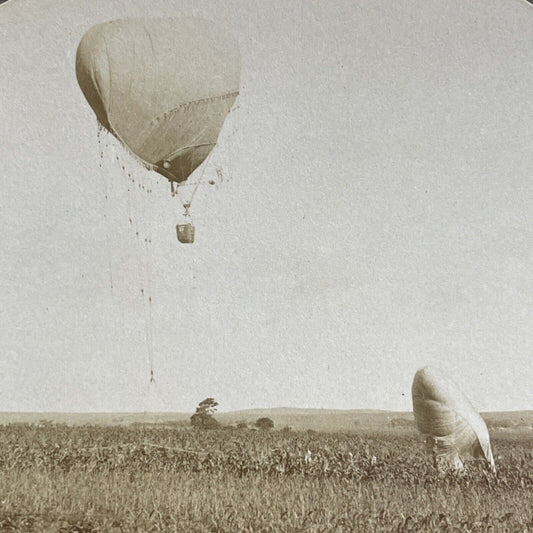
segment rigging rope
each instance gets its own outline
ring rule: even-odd
[[[139,215],[140,221],[136,235],[136,239],[139,250],[137,265],[141,284],[140,292],[144,318],[145,330],[145,339],[148,363],[150,370],[150,382],[155,381],[154,372],[153,325],[152,306],[152,252],[151,248],[152,238],[152,191],[151,187],[146,188],[142,181],[144,177],[139,177],[136,172],[139,167],[134,167],[135,182],[137,186],[133,188],[133,196],[135,208]],[[141,172],[147,172],[143,169],[140,169]]]
[[[153,306],[153,282],[152,278],[154,258],[152,245],[155,205],[152,186],[162,184],[151,175],[147,176],[148,171],[141,167],[126,154],[122,152],[121,147],[111,138],[104,142],[103,135],[107,133],[99,124],[98,135],[98,143],[101,173],[105,198],[105,210],[107,251],[112,302],[116,310],[113,314],[115,337],[119,338],[118,347],[121,360],[123,352],[121,338],[126,330],[124,311],[124,303],[119,301],[116,294],[117,288],[113,280],[112,269],[113,264],[110,215],[111,209],[111,198],[115,196],[126,197],[126,203],[128,222],[133,234],[136,249],[137,279],[141,289],[137,293],[140,297],[143,310],[144,333],[147,361],[150,371],[150,377],[145,394],[144,404],[151,397],[155,402],[154,406],[171,411],[172,407],[161,392],[156,380],[154,341],[153,329],[154,325]],[[120,188],[113,192],[113,177],[118,167],[124,179],[116,182]]]
[[[102,136],[106,130],[97,119],[97,135],[99,158],[99,163],[100,173],[103,182],[105,205],[104,220],[106,220],[106,232],[107,252],[108,266],[109,280],[113,299],[114,299],[111,252],[110,249],[110,241],[108,225],[109,201],[109,191],[107,179],[105,175],[103,165],[104,159],[104,155],[102,143]]]
[[[147,206],[146,194],[151,201],[153,188],[145,186],[146,176],[138,174],[146,172],[144,168],[139,169],[136,161],[132,161],[129,153],[125,154],[121,151],[122,146],[113,142],[113,158],[114,167],[110,171],[117,167],[123,176],[121,197],[126,197],[126,205],[129,224],[133,231],[137,249],[136,258],[138,280],[140,286],[139,290],[144,319],[144,332],[147,354],[147,360],[150,370],[150,380],[154,382],[154,363],[153,334],[151,266],[152,260],[151,246],[152,238],[152,205]],[[123,304],[120,308],[123,326],[122,331],[125,331],[125,322]],[[111,248],[108,238],[108,253]]]
[[[118,352],[121,362],[123,358],[123,349],[121,339],[121,334],[125,329],[125,323],[124,308],[119,302],[116,283],[113,277],[113,251],[111,238],[110,234],[111,230],[111,198],[114,193],[114,180],[109,177],[113,175],[114,163],[118,162],[118,156],[114,147],[110,142],[110,135],[97,119],[97,133],[99,156],[99,161],[100,173],[102,178],[105,200],[105,211],[104,218],[106,222],[105,226],[106,246],[108,264],[111,299],[113,310],[113,319],[114,341],[109,349],[110,354],[118,347]]]
[[[202,168],[199,179],[194,183],[190,183],[178,184],[174,182],[171,182],[171,192],[172,196],[178,196],[180,200],[185,211],[184,216],[190,218],[190,214],[189,209],[201,183],[202,183],[206,170],[211,158],[213,151],[211,151],[206,158],[202,164]],[[189,201],[180,198],[179,192],[182,188],[188,186],[192,186],[194,187],[193,191],[188,200]]]

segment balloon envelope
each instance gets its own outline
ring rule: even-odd
[[[455,383],[433,368],[424,367],[415,374],[412,386],[413,409],[418,430],[426,437],[426,441],[437,459],[438,464],[446,464],[458,468],[462,468],[464,458],[468,456],[484,459],[490,463],[491,468],[495,470],[489,435],[486,424],[467,398]]]
[[[216,143],[221,127],[238,94],[241,62],[238,44],[227,32],[212,22],[196,18],[178,19],[127,19],[110,21],[90,28],[79,43],[76,59],[76,73],[79,85],[100,123],[130,149],[147,167],[157,171],[172,181],[183,182],[205,159]]]

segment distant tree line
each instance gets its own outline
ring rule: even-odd
[[[192,427],[203,429],[216,429],[222,427],[219,421],[216,420],[213,415],[216,413],[218,404],[215,399],[210,397],[202,400],[196,408],[196,412],[191,416],[190,421]],[[255,423],[253,427],[262,430],[268,430],[274,428],[274,424],[273,420],[267,417],[260,417]],[[249,424],[244,421],[239,421],[236,426],[237,428],[242,429],[248,428]]]

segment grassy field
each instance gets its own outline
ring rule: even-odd
[[[500,532],[533,531],[533,436],[531,431],[498,431],[492,442],[499,470],[496,476],[474,463],[466,475],[438,476],[412,428],[403,428],[371,433],[331,433],[319,432],[224,430],[205,431],[148,426],[87,426],[9,424],[0,427],[0,531],[69,532],[143,532],[160,531],[193,532],[331,532],[429,531]]]

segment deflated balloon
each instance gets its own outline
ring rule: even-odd
[[[495,472],[495,467],[488,430],[484,421],[461,390],[448,378],[431,367],[424,367],[416,372],[412,386],[413,409],[418,430],[425,436],[428,449],[434,456],[439,467],[451,466],[456,469],[463,469],[463,459],[468,456],[486,460]]]
[[[175,182],[182,182],[201,164],[215,145],[223,123],[238,94],[240,75],[240,54],[237,42],[215,23],[195,18],[179,19],[127,19],[110,21],[90,28],[79,43],[76,59],[76,75],[81,89],[101,124],[118,139],[149,168],[155,170]]]

